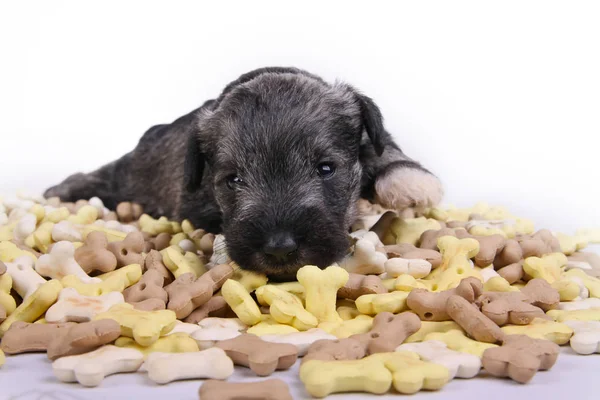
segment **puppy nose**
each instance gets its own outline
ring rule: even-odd
[[[296,242],[290,233],[282,232],[271,235],[264,246],[263,250],[265,254],[269,255],[281,260],[285,261],[290,254],[297,250],[297,244]]]

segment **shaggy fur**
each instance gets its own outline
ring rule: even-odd
[[[423,207],[434,205],[441,198],[441,187],[437,178],[403,153],[383,127],[383,120],[376,103],[344,83],[328,84],[319,77],[294,68],[264,68],[245,74],[227,86],[217,99],[208,101],[199,108],[169,124],[154,126],[145,133],[134,150],[121,158],[89,174],[76,174],[46,191],[45,196],[58,196],[66,202],[98,195],[111,209],[122,201],[135,201],[144,206],[145,212],[156,217],[163,215],[179,220],[187,218],[197,227],[226,235],[229,255],[243,268],[264,272],[279,278],[292,277],[300,266],[311,264],[324,267],[343,257],[348,248],[347,232],[356,217],[356,202],[361,197],[398,209],[412,206]],[[283,257],[275,257],[265,250],[268,244],[281,245],[282,237],[298,246]],[[322,176],[316,171],[323,163],[336,169],[330,176]]]

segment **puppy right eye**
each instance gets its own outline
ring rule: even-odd
[[[230,175],[226,178],[226,182],[229,189],[235,189],[236,186],[243,182],[241,178],[240,178],[236,175]]]

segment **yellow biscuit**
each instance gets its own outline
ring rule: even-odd
[[[143,353],[145,357],[154,352],[176,353],[189,352],[196,352],[200,350],[195,340],[187,333],[180,332],[158,338],[157,340],[148,346],[142,346],[133,339],[129,337],[120,337],[114,342],[117,347],[131,348],[139,351]]]
[[[449,349],[482,357],[484,351],[489,348],[497,347],[497,345],[488,343],[479,342],[469,338],[464,334],[462,330],[450,330],[446,332],[436,332],[430,333],[425,336],[424,341],[431,340],[436,340],[444,342]]]
[[[249,326],[255,325],[261,321],[261,312],[257,305],[243,285],[236,281],[229,278],[223,285],[221,289],[221,294],[234,312],[242,322]]]
[[[142,270],[140,264],[132,264],[116,270],[97,276],[103,281],[98,283],[83,283],[78,277],[71,275],[64,277],[61,281],[64,287],[72,287],[76,289],[79,294],[87,296],[98,296],[109,293],[114,291],[121,292],[126,288],[138,282],[142,275]]]
[[[507,335],[519,334],[523,334],[535,339],[544,339],[549,340],[559,345],[567,344],[573,334],[573,330],[568,326],[562,323],[547,320],[538,318],[536,318],[528,325],[506,325],[500,329]]]
[[[308,265],[299,269],[297,273],[297,280],[302,284],[305,289],[305,296],[306,310],[315,316],[321,322],[329,321],[334,322],[341,322],[342,320],[336,310],[336,302],[338,290],[345,285],[349,278],[348,272],[341,268],[336,266],[331,266],[323,270],[315,266]]]

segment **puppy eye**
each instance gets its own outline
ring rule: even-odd
[[[235,187],[243,182],[241,178],[240,178],[236,175],[230,175],[226,178],[226,182],[229,189],[235,189]]]
[[[328,178],[332,176],[335,172],[335,166],[331,163],[326,162],[319,164],[317,167],[317,172],[321,178]]]

